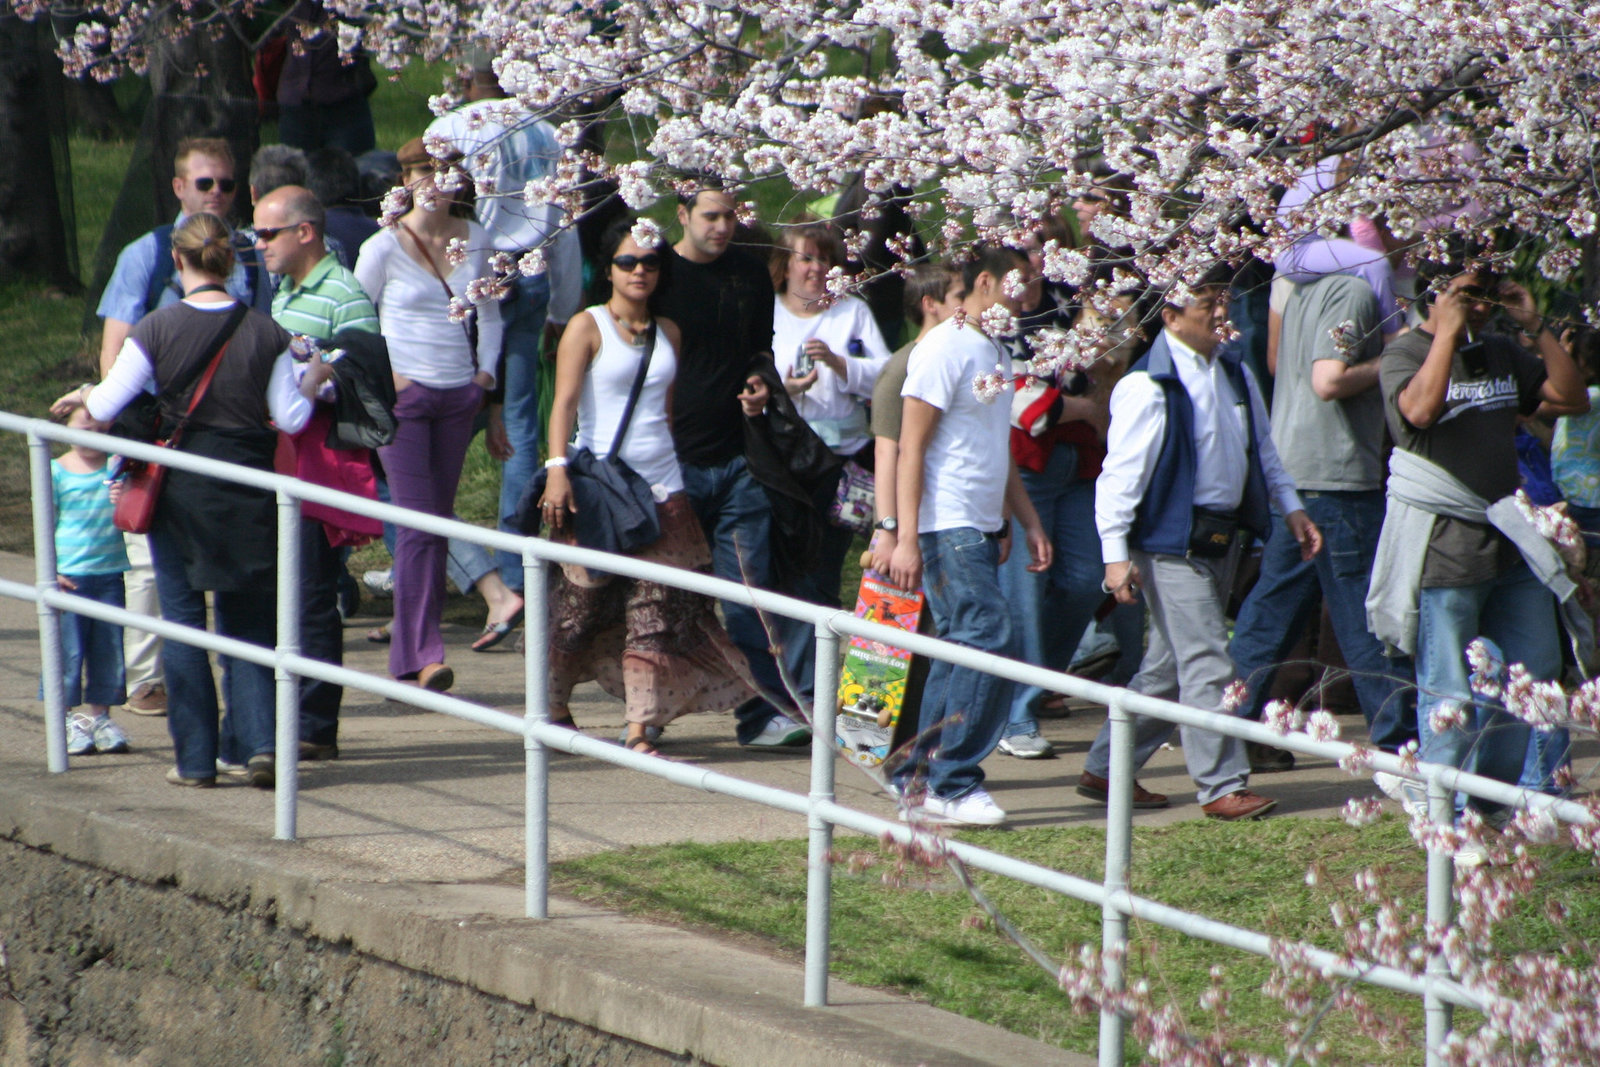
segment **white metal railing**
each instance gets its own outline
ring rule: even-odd
[[[953,840],[939,845],[965,864],[1102,907],[1103,988],[1122,991],[1130,919],[1136,918],[1260,956],[1272,956],[1273,937],[1131,894],[1127,879],[1132,843],[1133,715],[1141,714],[1339,762],[1357,751],[1351,744],[1278,733],[1262,724],[1166,701],[855,618],[852,614],[666,565],[496,531],[361,498],[283,476],[0,411],[0,429],[28,436],[33,495],[36,585],[0,580],[0,594],[38,604],[49,771],[68,770],[58,612],[72,611],[274,668],[276,688],[275,837],[293,841],[297,833],[299,676],[335,683],[522,736],[525,749],[526,915],[547,918],[549,748],[586,756],[682,785],[808,816],[809,836],[804,1004],[827,1005],[833,827],[841,827],[910,844],[927,832],[838,804],[834,798],[835,702],[824,698],[814,706],[810,791],[806,796],[713,771],[662,760],[550,724],[548,696],[548,565],[562,562],[672,586],[811,623],[816,627],[815,693],[832,695],[838,687],[840,637],[861,636],[926,656],[1109,707],[1111,754],[1104,879],[1098,883]],[[522,718],[415,686],[306,658],[299,651],[299,524],[304,500],[521,555],[525,572],[526,702]],[[53,498],[49,466],[51,441],[85,445],[274,492],[278,500],[277,645],[271,649],[69,595],[56,588]],[[1353,963],[1337,953],[1302,945],[1303,957],[1326,973],[1424,998],[1428,1064],[1438,1063],[1456,1006],[1483,1010],[1480,995],[1455,980],[1442,953],[1432,953],[1421,976],[1383,964]],[[1544,810],[1567,822],[1589,825],[1593,817],[1584,806],[1432,763],[1409,769],[1396,756],[1368,752],[1371,767],[1427,782],[1430,819],[1448,827],[1456,791],[1515,807]],[[1444,926],[1452,915],[1453,863],[1450,853],[1432,849],[1427,856],[1427,919]],[[1121,1067],[1127,1021],[1114,1010],[1101,1011],[1099,1064]]]

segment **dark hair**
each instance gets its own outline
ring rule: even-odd
[[[1453,234],[1448,238],[1443,256],[1419,260],[1416,266],[1416,295],[1414,303],[1420,316],[1426,317],[1435,297],[1446,289],[1453,278],[1470,271],[1478,272],[1484,285],[1491,288],[1499,284],[1500,274],[1486,262],[1479,262],[1490,250],[1484,242],[1470,239],[1461,234]]]
[[[904,313],[919,330],[924,323],[923,298],[931,298],[938,302],[943,300],[951,285],[958,282],[959,273],[947,264],[925,262],[916,265],[906,277],[903,304]]]
[[[1010,271],[1027,262],[1025,253],[1009,246],[987,242],[982,242],[972,247],[966,260],[961,264],[960,271],[963,299],[972,292],[978,277],[986,272],[1001,282]]]
[[[355,158],[345,149],[335,146],[326,146],[309,155],[306,185],[326,209],[354,201],[360,193],[361,178]]]
[[[630,213],[616,219],[602,233],[598,243],[588,301],[590,305],[605,303],[613,293],[610,275],[611,262],[624,239],[630,236],[637,217]],[[646,249],[660,255],[662,261],[656,293],[664,291],[667,267],[670,258],[667,254],[668,247],[664,236],[653,249]]]
[[[252,157],[250,164],[249,184],[254,194],[258,198],[286,185],[304,186],[308,176],[307,156],[303,150],[286,144],[270,144],[261,147]]]
[[[693,172],[685,174],[685,182],[680,184],[677,196],[679,205],[692,212],[700,195],[707,192],[721,194],[732,199],[736,197],[737,189],[715,175],[708,172]]]
[[[231,274],[235,260],[230,228],[220,217],[208,212],[200,212],[187,216],[172,232],[172,247],[186,264],[213,277],[226,278]]]
[[[836,231],[814,215],[803,212],[781,228],[777,241],[773,243],[768,266],[775,292],[780,294],[786,291],[788,265],[800,241],[811,241],[830,267],[842,266],[844,262],[844,248]]]

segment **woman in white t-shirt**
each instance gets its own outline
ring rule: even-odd
[[[784,228],[769,264],[775,290],[773,351],[776,367],[799,413],[834,453],[871,472],[874,450],[867,405],[890,354],[867,304],[856,296],[828,297],[828,272],[844,263],[843,249],[836,232],[811,216],[802,216]],[[856,532],[830,522],[825,527],[816,565],[786,592],[814,603],[839,607],[842,566]],[[813,627],[800,621],[777,620],[787,670],[807,700],[812,696]],[[820,487],[815,505],[827,515],[838,489],[837,479]]]
[[[572,318],[558,347],[555,388],[549,426],[550,456],[540,509],[553,537],[571,540],[569,514],[577,511],[566,467],[566,452],[576,426],[576,443],[602,458],[609,455],[650,338],[650,359],[642,388],[618,451],[619,458],[653,487],[662,537],[634,557],[710,573],[711,556],[684,486],[671,435],[670,395],[677,368],[678,326],[652,314],[649,304],[665,260],[665,246],[641,247],[631,235],[631,219],[615,223],[601,239],[595,304]],[[654,755],[649,731],[689,712],[732,709],[756,694],[743,657],[725,633],[708,598],[653,582],[605,576],[577,567],[564,569],[553,585],[549,665],[551,718],[558,723],[573,724],[568,704],[574,685],[592,679],[626,704],[626,747]]]
[[[393,442],[379,451],[394,504],[446,518],[450,516],[474,421],[496,382],[503,330],[497,302],[488,300],[452,322],[452,312],[465,306],[467,286],[475,279],[488,276],[492,244],[456,191],[467,179],[451,161],[432,158],[419,137],[403,146],[399,154],[403,178],[412,192],[413,206],[397,223],[362,244],[355,269],[356,277],[377,308],[395,379],[398,431]],[[447,540],[403,525],[397,530],[393,573],[395,617],[391,628],[390,669],[392,675],[441,692],[453,684],[453,671],[445,665],[440,621],[445,595]]]

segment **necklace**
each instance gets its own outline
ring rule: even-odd
[[[630,344],[637,343],[640,336],[650,325],[650,321],[648,317],[642,322],[636,324],[620,313],[609,302],[605,305],[607,311],[611,316],[618,327],[627,332],[629,336],[628,340]]]

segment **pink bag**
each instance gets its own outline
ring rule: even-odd
[[[319,404],[307,426],[295,435],[280,434],[275,463],[277,473],[288,474],[313,484],[350,493],[371,500],[377,501],[376,480],[372,469],[369,449],[329,449],[325,443],[333,418],[331,407]],[[305,500],[302,506],[303,518],[323,522],[331,545],[338,547],[363,545],[382,535],[382,525],[379,520]]]

